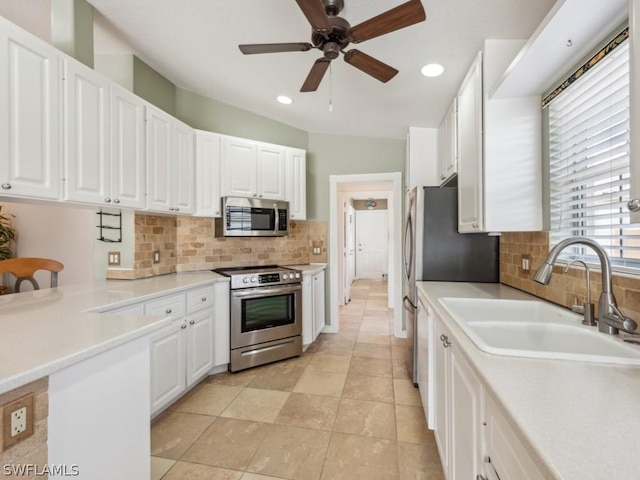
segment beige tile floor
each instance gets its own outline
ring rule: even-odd
[[[404,364],[405,340],[391,336],[392,311],[386,308],[386,283],[375,281],[357,281],[352,288],[352,301],[340,311],[340,334],[324,334],[300,357],[232,374],[226,373],[209,377],[153,422],[151,432],[152,480],[239,480],[293,479],[298,480],[369,480],[444,479],[432,432],[427,429],[419,392],[412,384]]]

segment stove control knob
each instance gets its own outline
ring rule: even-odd
[[[301,277],[300,273],[295,273],[295,278],[298,279]]]
[[[283,280],[287,280],[289,277],[289,275],[285,273],[282,276]]]
[[[251,277],[250,281],[252,282],[250,283],[255,283],[257,281],[257,277],[253,276],[254,277]]]
[[[244,277],[243,279],[243,283],[249,283],[249,279],[248,277]]]

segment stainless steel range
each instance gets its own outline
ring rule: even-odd
[[[230,278],[230,337],[231,350],[229,370],[233,372],[275,361],[300,355],[302,351],[302,274],[298,270],[276,266],[262,266],[256,267],[222,268],[214,271]]]

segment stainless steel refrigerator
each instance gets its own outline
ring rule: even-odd
[[[407,367],[415,385],[417,386],[417,347],[416,328],[418,299],[415,280],[434,281],[499,283],[499,238],[482,233],[458,234],[458,199],[456,187],[424,187],[420,189],[416,187],[407,193],[403,245],[403,265],[405,288],[403,303],[406,312],[406,326],[408,341]]]

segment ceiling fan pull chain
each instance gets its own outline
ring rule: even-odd
[[[330,62],[329,67],[329,81],[330,85],[329,100],[329,112],[333,112],[332,93],[332,66]]]

